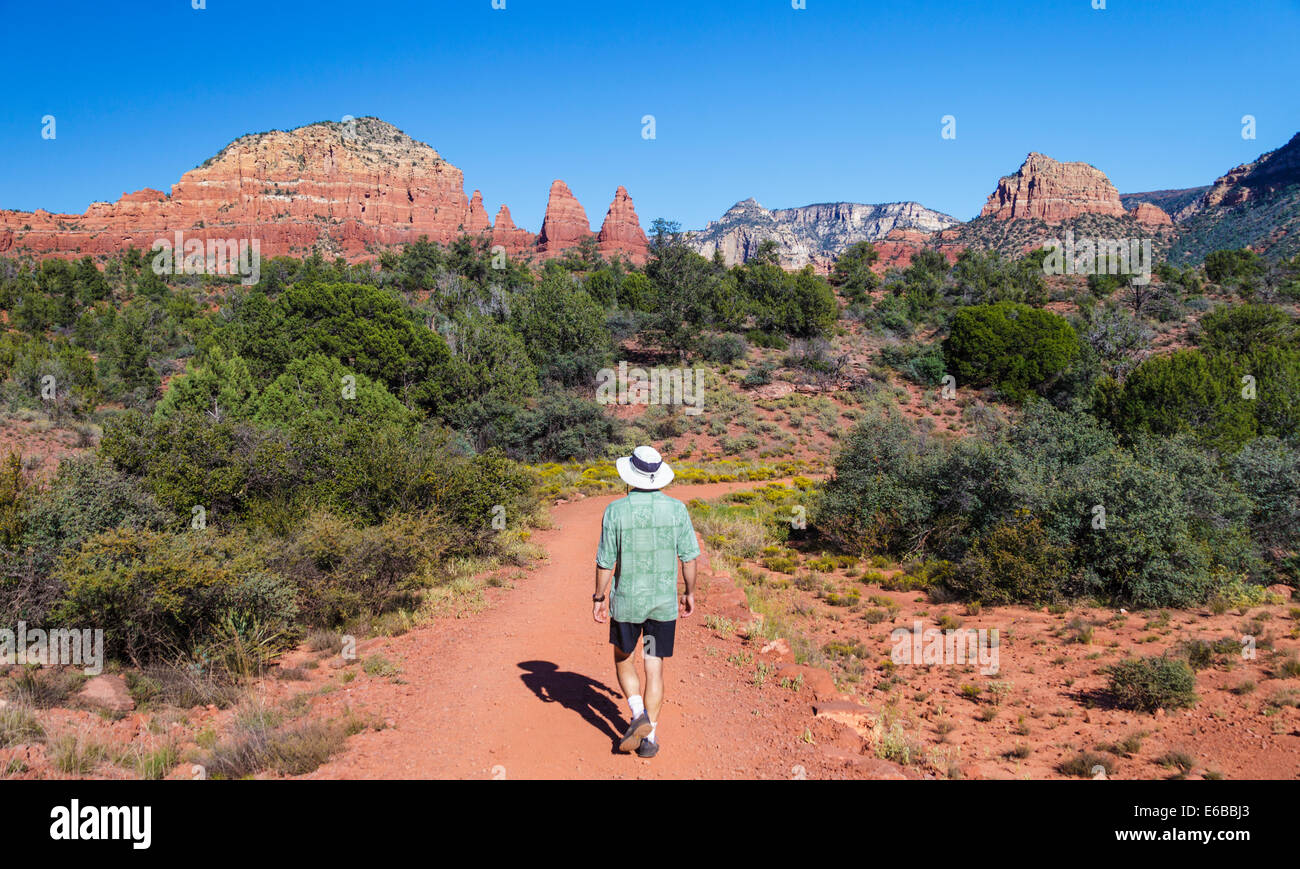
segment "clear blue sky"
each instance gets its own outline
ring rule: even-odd
[[[617,185],[627,185],[644,225],[662,215],[695,229],[747,196],[773,208],[827,201],[917,201],[963,219],[975,216],[999,176],[1013,172],[1030,150],[1097,165],[1124,192],[1205,184],[1235,165],[1285,143],[1300,127],[1300,7],[1295,0],[1242,3],[1111,0],[1098,12],[1088,0],[905,2],[810,0],[802,11],[785,0],[721,3],[704,0],[510,0],[501,12],[487,0],[332,2],[212,0],[199,12],[185,0],[0,2],[0,46],[9,74],[0,105],[0,207],[82,212],[89,203],[147,186],[164,189],[240,134],[350,116],[378,115],[433,147],[465,173],[467,192],[479,187],[491,214],[505,201],[519,225],[538,230],[551,180],[565,178],[597,227]],[[957,139],[940,138],[940,117],[957,117]],[[1240,137],[1243,114],[1257,117],[1257,140]],[[41,117],[57,118],[57,140],[41,139]],[[641,139],[641,117],[656,116],[657,139]]]

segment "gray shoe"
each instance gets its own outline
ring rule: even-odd
[[[656,741],[652,741],[644,738],[636,751],[637,757],[646,758],[652,758],[659,752],[659,745]]]
[[[652,725],[647,713],[643,712],[632,721],[622,738],[619,745],[619,751],[626,753],[634,751],[640,747],[645,736],[651,732]]]

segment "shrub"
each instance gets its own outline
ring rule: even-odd
[[[138,481],[94,457],[72,457],[60,463],[56,476],[47,490],[34,500],[27,517],[26,543],[39,554],[39,568],[51,570],[55,558],[64,551],[77,549],[86,539],[99,532],[114,528],[158,530],[177,523],[177,517],[164,511],[155,498]]]
[[[1208,253],[1203,261],[1207,277],[1216,284],[1225,284],[1240,278],[1248,278],[1259,272],[1261,267],[1258,255],[1249,249],[1219,250]]]
[[[936,386],[941,382],[946,370],[946,362],[940,345],[936,343],[928,345],[910,342],[894,345],[885,345],[881,350],[882,361],[898,370],[915,383],[925,386]]]
[[[966,556],[944,581],[945,586],[962,600],[972,600],[991,605],[1019,603],[1042,605],[1058,598],[1067,586],[1070,574],[1069,552],[1051,543],[1039,519],[1022,517],[1017,521],[1000,524],[973,544]]]
[[[700,340],[699,351],[703,358],[716,364],[729,365],[740,359],[744,358],[748,352],[748,344],[742,336],[736,334],[709,335]]]
[[[742,385],[747,388],[752,388],[769,384],[772,380],[772,365],[768,363],[760,363],[750,368],[742,380]]]
[[[251,417],[265,427],[314,430],[342,425],[345,421],[351,424],[379,428],[390,426],[408,430],[414,421],[413,415],[381,384],[353,371],[336,360],[320,354],[291,361],[281,374],[265,388],[251,405]]]
[[[28,708],[15,703],[10,703],[0,709],[0,747],[7,748],[20,744],[44,741],[45,731],[33,712]]]
[[[1084,751],[1062,762],[1056,767],[1061,774],[1083,778],[1093,778],[1096,774],[1096,770],[1100,767],[1108,776],[1115,772],[1115,762],[1107,756]]]
[[[1232,451],[1254,435],[1255,427],[1252,404],[1240,396],[1241,371],[1223,356],[1207,357],[1197,350],[1179,350],[1172,353],[1149,358],[1135,368],[1125,381],[1121,390],[1105,393],[1105,386],[1098,405],[1099,413],[1121,432],[1131,435],[1140,432],[1166,436],[1184,432],[1193,434],[1206,444]]]
[[[593,401],[565,391],[553,391],[542,396],[534,406],[516,409],[495,424],[495,430],[488,428],[479,433],[481,445],[498,444],[512,457],[527,462],[602,459],[622,435],[621,423],[605,413],[602,407]]]
[[[1283,310],[1270,305],[1257,304],[1222,305],[1207,314],[1198,322],[1199,332],[1198,344],[1208,352],[1228,354],[1235,357],[1245,356],[1254,350],[1270,346],[1286,346],[1295,339],[1296,328],[1292,318]]]
[[[943,348],[951,370],[955,372],[959,384],[977,386],[993,385],[1015,397],[1022,397],[1031,390],[1041,388],[1059,376],[1079,350],[1075,331],[1065,319],[1049,312],[1012,302],[999,302],[994,304],[961,308],[954,317]]]
[[[419,572],[440,557],[449,547],[451,535],[444,519],[432,514],[410,515],[398,513],[376,527],[360,528],[335,515],[320,513],[309,516],[296,538],[272,562],[273,567],[299,590],[302,603],[301,618],[308,626],[333,627],[359,617],[386,612],[413,601],[414,592],[421,584]]]
[[[1109,690],[1119,707],[1144,712],[1153,712],[1158,709],[1174,709],[1192,706],[1196,703],[1194,672],[1186,662],[1177,658],[1156,657],[1128,658],[1112,666],[1109,675]]]
[[[251,552],[247,541],[198,533],[166,534],[148,530],[113,529],[93,536],[61,561],[57,573],[67,592],[55,609],[54,618],[63,624],[103,626],[106,655],[124,655],[136,663],[190,650],[211,637],[219,621],[231,612],[282,629],[286,643],[297,611],[294,593],[275,577],[267,574],[257,553]]]
[[[896,411],[867,416],[850,433],[832,479],[827,484],[815,514],[815,524],[829,540],[846,551],[863,554],[885,551],[904,551],[913,527],[925,520],[933,508],[931,479],[947,454],[942,445],[913,430]]]
[[[16,452],[10,452],[0,463],[0,549],[13,547],[17,547],[23,538],[25,529],[24,514],[28,504],[35,491],[23,471],[21,459]]]

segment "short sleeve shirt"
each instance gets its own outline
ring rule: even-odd
[[[620,622],[638,624],[650,619],[657,621],[674,621],[677,616],[677,563],[696,559],[700,552],[692,522],[685,504],[658,491],[650,492],[633,491],[623,498],[614,501],[605,509],[596,561],[599,568],[615,570],[614,587],[610,605],[610,618]]]

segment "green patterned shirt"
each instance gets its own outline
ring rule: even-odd
[[[678,561],[688,562],[698,557],[700,552],[692,522],[685,504],[660,492],[631,491],[626,497],[614,501],[605,509],[596,561],[598,568],[615,570],[613,591],[610,601],[610,618],[620,622],[638,624],[647,620],[674,621],[678,612],[677,587]]]

